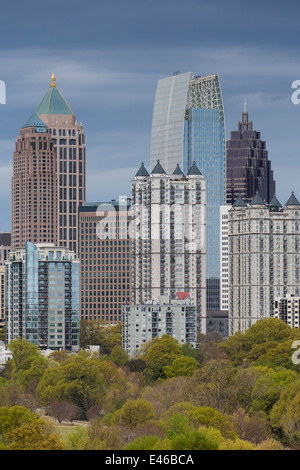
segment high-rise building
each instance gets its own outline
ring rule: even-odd
[[[11,252],[9,261],[5,264],[5,291],[6,299],[5,303],[6,337],[6,344],[15,339],[24,339],[36,345],[43,350],[49,349],[58,350],[62,349],[73,351],[79,351],[79,262],[75,257],[75,253],[66,248],[53,246],[55,244],[34,244],[27,242],[24,248],[17,249]]]
[[[230,207],[229,205],[220,206],[220,261],[221,259],[220,268],[220,307],[221,311],[228,311],[228,304],[229,300],[228,295],[228,279],[229,275],[228,254],[228,214]]]
[[[262,140],[260,132],[254,130],[252,121],[249,121],[248,113],[245,106],[242,115],[242,119],[238,124],[238,131],[230,131],[230,139],[226,143],[226,162],[227,172],[226,195],[226,203],[232,205],[240,194],[243,199],[246,203],[250,203],[257,191],[264,202],[270,203],[275,192],[275,182],[273,178],[273,172],[271,169],[271,163],[268,157],[268,152],[266,148],[266,142]]]
[[[231,335],[238,331],[244,332],[257,321],[266,318],[273,316],[274,300],[279,297],[284,298],[288,295],[300,296],[300,204],[293,192],[283,208],[274,195],[270,204],[266,204],[257,193],[249,205],[239,196],[228,212],[229,284],[229,334]]]
[[[195,349],[197,341],[197,333],[196,306],[192,304],[189,295],[181,292],[177,294],[173,300],[167,295],[158,297],[157,302],[149,302],[139,305],[123,305],[123,311],[122,334],[122,345],[131,358],[135,358],[138,354],[142,345],[151,340],[167,335],[174,337],[180,345],[187,343],[191,344]]]
[[[131,184],[131,214],[132,218],[131,229],[132,257],[132,305],[142,304],[147,301],[156,301],[160,295],[168,295],[173,300],[177,292],[187,292],[196,308],[197,314],[198,330],[205,334],[206,296],[205,257],[205,227],[206,181],[194,163],[185,175],[177,164],[171,174],[167,174],[158,160],[150,175],[142,163]]]
[[[284,298],[275,298],[274,305],[274,318],[277,318],[285,322],[292,328],[299,328],[300,324],[299,325],[300,305],[300,297],[295,297],[292,293]]]
[[[220,289],[219,218],[220,205],[225,205],[226,174],[225,161],[225,123],[222,96],[219,78],[217,74],[202,77],[196,76],[189,72],[159,80],[157,86],[153,112],[151,143],[151,167],[153,168],[158,158],[166,173],[172,173],[177,163],[186,175],[194,161],[206,180],[206,223],[207,243],[206,247],[207,309],[215,311],[220,310]]]
[[[26,242],[39,243],[57,243],[57,186],[56,155],[51,135],[47,125],[34,113],[20,129],[13,156],[13,174],[11,184],[11,244],[13,249],[24,247]]]
[[[3,266],[8,259],[10,251],[11,251],[11,233],[9,232],[0,232],[0,266]]]
[[[130,213],[130,200],[125,197],[120,197],[118,201],[102,202],[91,202],[79,207],[79,243],[78,250],[81,267],[81,293],[80,297],[81,313],[81,318],[86,320],[99,319],[109,323],[118,323],[122,321],[122,305],[130,302],[131,298],[131,243],[129,235]]]
[[[76,117],[63,97],[57,87],[55,78],[53,73],[51,83],[49,88],[34,113],[48,126],[51,136],[57,158],[57,173],[58,183],[57,196],[58,218],[58,245],[67,247],[77,254],[78,208],[84,203],[86,195],[86,153],[85,138],[82,124],[78,124]]]
[[[5,267],[4,265],[0,265],[0,331],[5,325]]]

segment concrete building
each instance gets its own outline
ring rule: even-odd
[[[150,175],[143,164],[132,181],[131,208],[132,221],[131,226],[132,260],[132,304],[137,305],[150,300],[157,301],[161,295],[168,295],[172,298],[179,292],[189,292],[192,303],[196,305],[198,329],[205,334],[206,298],[205,252],[205,232],[206,182],[195,164],[190,168],[189,172],[185,175],[177,164],[172,174],[166,174],[158,160]]]
[[[0,330],[4,327],[5,323],[5,266],[1,265],[3,266],[0,266]]]
[[[110,323],[119,323],[122,319],[122,305],[131,301],[131,241],[129,236],[130,214],[130,199],[120,197],[119,201],[101,202],[91,202],[79,207],[79,242],[78,249],[81,266],[80,281],[80,305],[81,319],[89,320],[98,319]]]
[[[41,121],[37,115],[33,114],[20,130],[13,156],[13,174],[11,184],[11,244],[13,250],[24,247],[26,242],[39,243],[52,243],[57,244],[57,185],[56,156],[49,128]]]
[[[166,172],[171,175],[178,163],[184,174],[188,173],[194,162],[206,180],[206,231],[207,235],[206,252],[206,296],[207,310],[216,311],[220,309],[219,303],[220,299],[219,214],[219,206],[225,204],[226,188],[225,127],[224,109],[219,75],[196,76],[192,72],[176,73],[172,76],[158,80],[153,110],[151,141],[151,169],[155,166],[158,159]]]
[[[11,250],[11,233],[9,232],[0,232],[0,266],[3,266],[8,259],[9,258],[9,254]]]
[[[220,307],[221,311],[228,311],[229,306],[228,285],[229,270],[228,259],[228,213],[231,206],[225,205],[220,206],[220,258],[221,262],[220,263]]]
[[[58,246],[65,246],[77,254],[78,208],[85,202],[86,194],[86,154],[85,137],[82,124],[78,123],[75,115],[60,92],[56,85],[54,74],[52,74],[50,86],[35,111],[35,113],[47,126],[52,137],[53,146],[56,153],[56,169],[58,185],[56,193],[57,198],[58,222],[57,230],[58,242]]]
[[[274,305],[274,310],[273,314],[274,318],[277,318],[285,322],[292,328],[299,328],[300,301],[300,297],[295,297],[292,293],[284,298],[275,298]]]
[[[34,244],[27,242],[24,248],[15,250],[10,253],[10,258],[5,267],[6,299],[5,307],[6,333],[6,344],[15,339],[25,339],[42,349],[79,351],[79,263],[73,252],[63,247],[57,247],[52,244]]]
[[[157,302],[150,301],[137,305],[123,305],[122,339],[122,345],[132,359],[139,354],[141,346],[147,342],[155,338],[159,338],[166,334],[176,339],[180,345],[187,343],[191,343],[193,347],[196,347],[197,335],[196,306],[191,303],[190,296],[186,293],[177,293],[175,300],[171,300],[168,295],[158,297]]]
[[[288,295],[300,296],[300,204],[293,192],[283,208],[274,195],[270,204],[266,204],[257,193],[249,205],[239,196],[228,213],[229,263],[229,334],[233,334],[237,331],[244,332],[258,320],[269,317],[273,315],[274,302],[277,297],[284,298]]]

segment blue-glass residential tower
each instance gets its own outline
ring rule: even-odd
[[[220,282],[220,239],[219,232],[220,206],[225,204],[226,182],[225,135],[225,123],[222,96],[218,74],[202,77],[195,77],[191,72],[183,74],[176,74],[172,76],[158,81],[153,112],[151,143],[151,167],[153,167],[158,159],[167,173],[172,173],[175,169],[177,164],[187,173],[194,161],[206,180],[206,276],[207,298],[207,311],[220,310],[219,296]]]

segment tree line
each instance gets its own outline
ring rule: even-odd
[[[277,450],[300,448],[300,366],[292,357],[294,352],[293,345],[300,340],[300,331],[277,319],[270,318],[258,322],[244,333],[239,332],[224,341],[218,334],[200,335],[198,350],[187,344],[180,345],[173,337],[165,335],[144,344],[137,358],[130,359],[121,346],[121,325],[109,326],[98,320],[81,322],[81,351],[77,354],[64,351],[53,351],[46,359],[36,346],[24,340],[14,340],[8,346],[12,353],[12,359],[5,364],[0,375],[0,449],[101,450]],[[62,437],[47,419],[50,415],[58,422],[85,422],[85,426],[76,425],[71,432]],[[100,345],[100,354],[88,350],[87,345]]]

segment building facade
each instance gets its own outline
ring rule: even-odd
[[[0,267],[0,331],[5,325],[5,267],[6,266],[2,265]]]
[[[0,266],[3,266],[8,259],[9,258],[9,254],[11,250],[11,233],[9,232],[0,232]]]
[[[292,294],[287,296],[284,298],[275,298],[274,305],[274,318],[278,318],[286,323],[292,328],[299,328],[300,299],[300,296],[296,297]]]
[[[57,244],[57,185],[56,156],[50,132],[46,125],[34,113],[20,129],[13,156],[13,174],[11,184],[11,244],[13,249],[25,247],[25,242],[40,243],[52,243]]]
[[[229,302],[228,291],[229,266],[228,261],[228,213],[231,206],[225,205],[220,206],[220,261],[221,259],[220,266],[220,311],[228,311]]]
[[[79,351],[79,263],[73,252],[63,247],[57,247],[53,244],[34,244],[26,242],[25,248],[15,250],[10,253],[10,258],[5,267],[5,296],[6,344],[15,339],[24,339],[36,345],[43,350],[49,349],[58,350],[62,349],[73,351]]]
[[[201,77],[195,76],[191,72],[172,76],[158,81],[153,112],[151,142],[151,167],[153,168],[158,159],[167,173],[172,173],[177,163],[186,175],[194,161],[206,180],[206,229],[207,235],[206,258],[207,310],[219,310],[220,289],[219,224],[219,206],[225,204],[226,181],[225,138],[225,124],[223,103],[220,82],[217,74]]]
[[[53,73],[51,80],[51,84],[43,98],[34,112],[47,126],[52,137],[53,144],[56,154],[56,168],[58,184],[57,192],[58,225],[57,229],[58,235],[58,246],[64,246],[77,253],[78,223],[78,208],[85,202],[86,194],[86,154],[85,137],[82,124],[78,124],[76,117],[65,100],[57,87],[55,78]]]
[[[252,121],[249,121],[248,113],[245,106],[242,116],[242,120],[238,123],[238,130],[230,132],[230,139],[226,143],[226,165],[227,171],[226,194],[226,203],[232,205],[240,194],[243,199],[246,203],[250,203],[257,191],[264,202],[270,203],[275,192],[275,183],[266,145],[266,142],[261,139],[261,133],[253,129]]]
[[[298,297],[300,293],[300,204],[293,192],[283,208],[275,196],[269,204],[265,204],[257,193],[249,205],[239,196],[228,213],[229,280],[229,335],[233,334],[237,331],[245,332],[249,327],[259,320],[273,316],[274,302],[275,298],[291,295]]]
[[[157,302],[148,302],[138,305],[123,305],[122,339],[122,345],[131,358],[135,358],[139,353],[142,345],[154,339],[167,335],[174,337],[180,344],[189,343],[196,348],[197,338],[197,329],[196,306],[192,304],[188,293],[178,293],[175,299],[171,300],[169,296],[159,296]]]
[[[194,163],[186,175],[182,171],[178,165],[174,168],[173,173],[167,174],[158,160],[150,175],[143,164],[132,181],[131,202],[131,213],[132,217],[131,230],[132,256],[132,304],[135,305],[157,300],[160,295],[168,295],[173,299],[177,292],[188,292],[191,298],[192,303],[196,305],[198,328],[201,332],[205,332],[206,299],[205,252],[206,243],[205,234],[206,181]]]
[[[81,281],[80,303],[81,319],[89,320],[98,319],[110,323],[119,323],[122,319],[122,305],[131,301],[131,243],[129,235],[130,215],[130,199],[120,197],[119,201],[87,203],[79,207],[79,244],[78,248],[81,267],[80,277]]]

